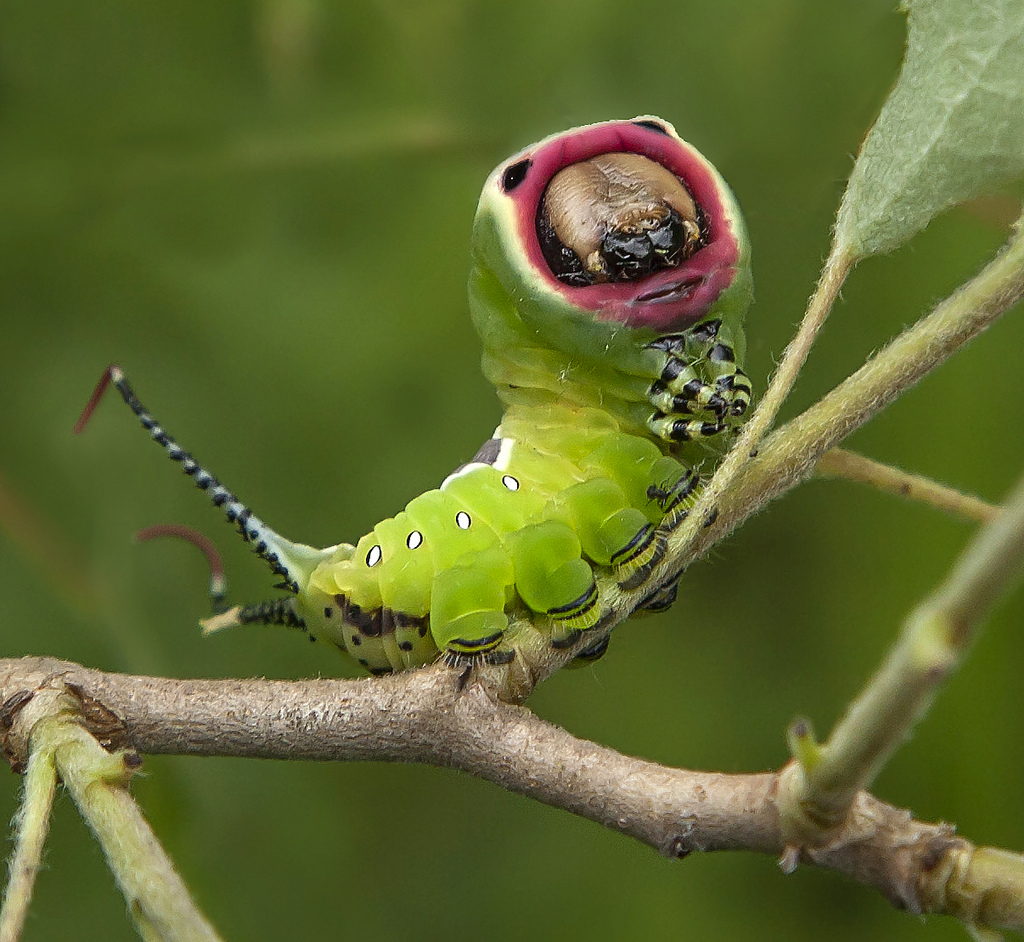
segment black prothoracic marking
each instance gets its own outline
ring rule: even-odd
[[[391,619],[395,628],[410,629],[416,629],[420,637],[425,637],[428,630],[429,620],[429,615],[420,616],[416,616],[403,612],[398,611],[391,614]]]
[[[404,642],[400,642],[398,646],[400,650],[407,652],[411,651],[413,648],[413,643],[406,641],[402,641]]]
[[[661,381],[667,384],[675,380],[687,367],[686,363],[674,357],[670,357],[663,369],[660,377]],[[684,387],[684,391],[693,381],[691,380]]]
[[[673,423],[670,433],[672,439],[676,441],[689,441],[691,437],[689,431],[689,422],[685,420],[679,419]]]
[[[677,354],[682,353],[685,349],[685,335],[681,334],[671,334],[669,335],[664,335],[647,344],[647,348],[660,350],[670,354]]]
[[[703,322],[691,328],[690,335],[697,343],[709,343],[717,337],[722,321],[717,319]]]
[[[532,162],[528,157],[513,164],[506,168],[502,175],[502,187],[506,193],[510,192],[520,185],[526,177]]]
[[[324,617],[327,618],[331,617],[333,613],[333,609],[329,606],[325,606],[323,612],[324,610]]]
[[[710,362],[735,362],[735,353],[732,347],[725,344],[716,344],[712,349],[709,355]]]
[[[669,132],[663,125],[656,121],[643,119],[631,122],[636,126],[651,130],[667,136]]]

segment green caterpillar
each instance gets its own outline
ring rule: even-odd
[[[664,552],[664,535],[687,513],[699,486],[695,465],[717,452],[739,425],[750,401],[751,386],[740,366],[744,348],[743,319],[751,298],[748,243],[739,209],[719,173],[662,119],[645,117],[586,126],[544,139],[497,167],[484,186],[475,218],[469,296],[473,322],[484,344],[483,367],[505,406],[501,424],[473,459],[357,542],[319,549],[291,542],[268,527],[169,436],[137,399],[120,368],[110,366],[79,422],[79,429],[111,382],[153,437],[211,499],[279,576],[289,596],[232,608],[205,622],[208,629],[252,622],[297,626],[347,652],[374,675],[420,666],[442,655],[452,663],[505,663],[515,654],[507,631],[510,613],[524,612],[550,634],[550,643],[585,659],[601,656],[608,642],[598,623],[602,607],[594,572],[610,572],[626,590],[644,586]],[[651,586],[645,607],[659,611],[674,601],[675,585]]]

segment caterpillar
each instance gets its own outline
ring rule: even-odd
[[[647,116],[586,126],[545,138],[501,164],[485,182],[473,225],[469,308],[483,347],[482,366],[504,406],[501,424],[471,460],[357,541],[320,549],[293,542],[276,533],[176,442],[140,402],[119,366],[107,369],[76,427],[79,431],[111,383],[152,437],[224,514],[280,578],[285,597],[230,608],[203,622],[207,630],[254,622],[295,626],[336,646],[374,675],[409,669],[443,657],[452,664],[505,663],[515,655],[508,631],[510,614],[525,613],[548,633],[550,644],[585,660],[601,656],[608,644],[600,629],[601,603],[595,572],[610,573],[624,590],[645,587],[665,550],[665,535],[686,513],[699,492],[699,466],[722,452],[748,409],[752,385],[740,365],[744,351],[743,321],[752,294],[747,237],[736,201],[717,171],[664,120]],[[673,604],[676,585],[652,585],[644,605],[655,612]]]

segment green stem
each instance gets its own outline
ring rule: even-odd
[[[53,749],[44,730],[40,730],[41,735],[33,738],[33,747],[27,763],[23,786],[24,794],[16,819],[17,834],[15,850],[11,860],[9,881],[0,916],[0,942],[16,942],[20,937],[33,892],[35,879],[41,867],[42,853],[48,831],[57,778]]]
[[[1000,509],[972,495],[966,494],[921,475],[906,472],[898,468],[875,461],[857,453],[839,448],[833,448],[825,453],[818,462],[815,471],[816,476],[828,479],[841,479],[863,483],[883,492],[928,505],[943,512],[964,520],[984,523],[996,518]]]
[[[943,584],[908,617],[900,639],[879,670],[836,727],[813,767],[802,764],[800,780],[792,794],[802,813],[824,831],[846,819],[857,792],[868,787],[931,704],[941,683],[959,664],[982,623],[1001,596],[1018,581],[1024,566],[1024,477],[1012,493],[1001,515],[984,527],[952,569]]]
[[[194,904],[186,887],[130,795],[127,784],[138,763],[134,753],[108,753],[75,719],[64,719],[61,724],[60,741],[55,748],[56,763],[62,779],[80,811],[102,846],[109,865],[121,889],[139,934],[148,942],[218,942],[219,937]]]

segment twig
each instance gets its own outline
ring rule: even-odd
[[[827,479],[842,479],[866,484],[880,491],[928,505],[943,512],[965,520],[984,523],[994,519],[1001,509],[972,495],[963,493],[924,476],[907,472],[895,467],[878,462],[846,449],[834,448],[825,453],[818,462],[815,471],[816,476]]]
[[[905,624],[901,638],[861,695],[855,700],[818,755],[812,753],[801,743],[802,760],[791,767],[785,782],[794,804],[787,809],[795,835],[818,842],[835,826],[846,819],[858,790],[867,788],[931,704],[942,681],[959,665],[971,640],[996,601],[1017,581],[1024,566],[1024,477],[1006,502],[1005,511],[979,533],[939,588],[912,613]]]
[[[52,744],[45,742],[45,732],[41,730],[29,755],[23,786],[23,798],[15,820],[17,835],[14,853],[10,862],[10,875],[0,915],[0,942],[15,942],[20,938],[41,863],[57,781],[57,775]]]

